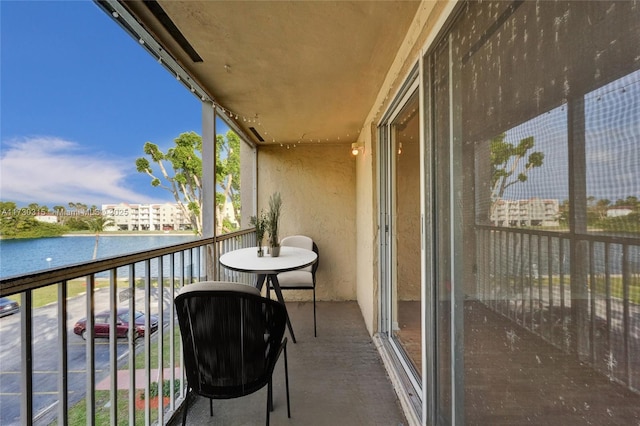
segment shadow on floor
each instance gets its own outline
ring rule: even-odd
[[[384,426],[405,426],[407,423],[378,353],[365,327],[361,312],[356,302],[317,302],[318,337],[313,337],[313,303],[291,302],[287,305],[298,344],[294,344],[289,337],[288,349],[291,407],[291,419],[287,418],[284,370],[282,357],[278,363],[274,376],[274,408],[270,420],[270,425],[339,426],[379,425]],[[237,399],[214,401],[214,417],[209,416],[209,400],[198,397],[192,399],[187,416],[187,425],[215,424],[224,426],[263,425],[266,419],[266,387],[256,393]],[[182,413],[178,412],[170,424],[181,425]]]
[[[480,302],[465,302],[465,352],[464,356],[465,394],[465,424],[473,425],[640,425],[640,396],[585,363],[578,361],[575,354],[565,353],[512,321],[492,311]]]

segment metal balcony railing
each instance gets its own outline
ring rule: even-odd
[[[248,274],[229,273],[219,268],[217,259],[227,251],[255,245],[255,229],[250,229],[213,238],[206,238],[162,248],[52,269],[41,272],[0,279],[0,296],[21,295],[20,317],[13,328],[3,324],[2,330],[3,356],[10,356],[14,363],[0,362],[0,400],[2,424],[142,424],[163,424],[183,401],[185,381],[182,372],[181,342],[173,307],[173,295],[183,286],[195,281],[229,279],[249,283],[254,278]],[[108,339],[95,337],[95,317],[102,310],[113,312],[126,308],[125,318],[109,315],[108,324]],[[34,292],[50,291],[57,295],[55,303],[37,308],[33,306]],[[125,332],[126,338],[117,339],[118,329],[135,323],[135,311],[143,312],[144,322],[137,325],[138,332]],[[81,315],[86,317],[86,340],[73,332],[74,325]],[[86,286],[86,292],[76,295],[69,292],[70,285],[79,281]],[[156,388],[159,395],[168,394],[166,400],[160,399],[157,408],[152,405]],[[156,332],[152,326],[157,316],[159,326]]]
[[[476,296],[487,306],[567,353],[575,353],[581,361],[589,364],[612,380],[624,385],[633,391],[640,392],[640,238],[634,237],[605,235],[596,233],[576,234],[526,229],[479,226],[476,233],[477,281]]]

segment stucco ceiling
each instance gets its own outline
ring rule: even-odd
[[[237,123],[258,142],[248,127],[254,127],[267,143],[350,143],[356,140],[419,5],[416,1],[176,1],[161,0],[150,5],[161,9],[202,59],[196,63],[160,22],[143,1],[135,1],[123,3],[140,22],[191,75],[218,105],[238,116]]]

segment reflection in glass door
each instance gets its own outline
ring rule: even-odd
[[[419,98],[416,90],[390,125],[391,142],[395,156],[394,184],[393,189],[395,202],[393,228],[395,232],[393,241],[396,256],[391,308],[394,320],[393,337],[403,349],[418,378],[422,370],[421,361],[421,265],[420,256],[421,252],[420,239],[420,174],[419,123]]]
[[[406,94],[390,116],[384,128],[384,156],[387,160],[386,168],[387,172],[382,178],[386,183],[383,198],[387,200],[385,208],[388,220],[388,231],[387,240],[388,248],[384,283],[385,289],[388,324],[386,324],[392,346],[405,368],[416,390],[420,388],[422,371],[421,270],[420,145],[420,114],[418,90],[416,83]]]

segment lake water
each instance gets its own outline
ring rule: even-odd
[[[95,242],[95,236],[69,236],[64,237],[11,240],[0,240],[0,277],[5,277],[24,274],[50,268],[83,262],[92,260]],[[116,236],[100,236],[98,248],[97,259],[166,246],[190,241],[197,238],[193,235],[173,235],[127,236],[120,235]]]

